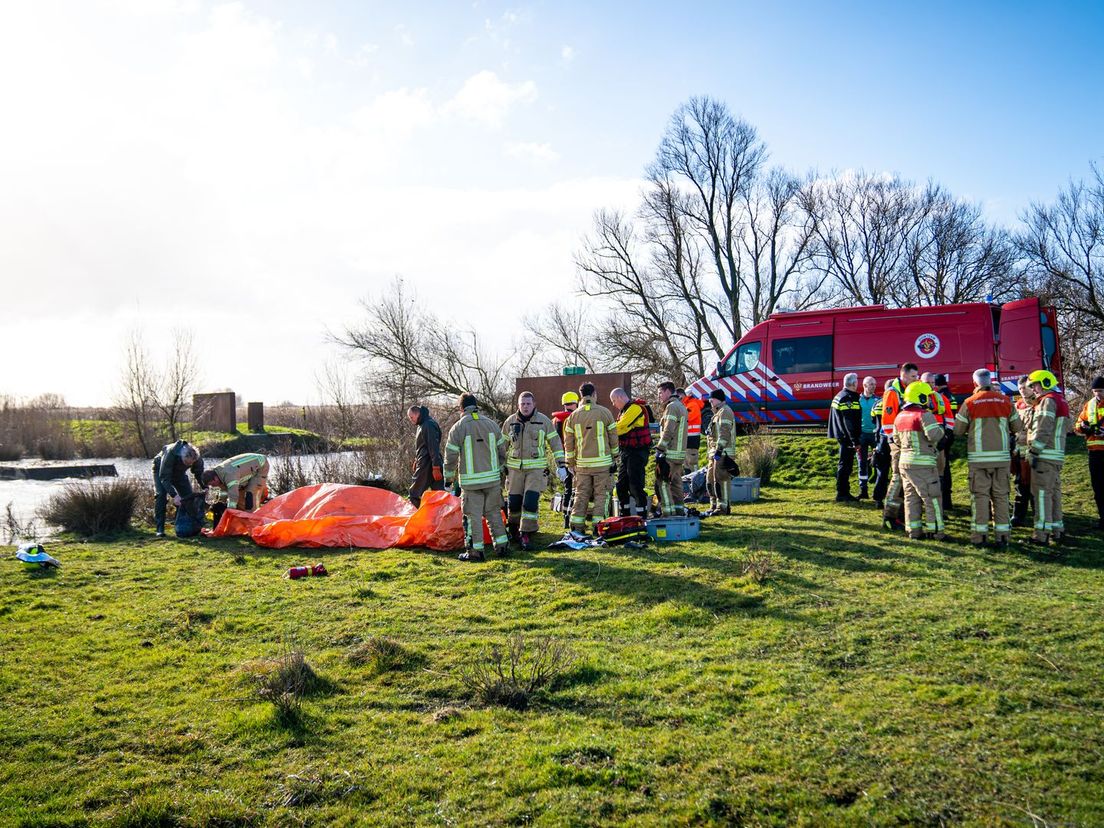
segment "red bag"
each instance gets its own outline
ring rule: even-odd
[[[608,544],[616,544],[634,540],[643,540],[648,538],[645,519],[638,516],[621,516],[606,518],[599,522],[596,528],[597,535]]]

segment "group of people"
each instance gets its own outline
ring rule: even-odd
[[[223,494],[215,505],[217,516],[226,508],[253,511],[268,497],[267,481],[270,467],[268,459],[263,454],[245,453],[228,458],[212,468],[206,470],[199,451],[184,439],[164,446],[153,460],[152,467],[155,490],[155,511],[156,537],[164,538],[167,504],[170,498],[178,510],[186,510],[197,496],[202,496],[202,502],[206,504],[206,493],[209,488],[220,490]],[[188,477],[189,471],[197,485],[197,492]]]
[[[847,374],[830,410],[829,435],[839,441],[835,500],[844,502],[867,498],[872,494],[887,529],[905,530],[910,538],[945,538],[945,516],[951,505],[950,450],[953,440],[965,437],[971,502],[970,543],[1007,547],[1013,526],[1027,525],[1028,508],[1034,511],[1032,543],[1044,546],[1061,543],[1064,533],[1060,480],[1071,413],[1053,372],[1037,370],[1019,380],[1019,397],[1014,401],[1001,391],[988,368],[973,372],[974,391],[958,407],[943,375],[920,374],[916,363],[903,363],[897,378],[886,382],[882,396],[875,396],[876,380],[866,377],[860,394],[857,374]],[[1076,421],[1075,430],[1087,437],[1101,529],[1104,519],[1104,376],[1093,381],[1093,395]],[[856,454],[859,458],[859,496],[850,493],[850,480]],[[1013,484],[1016,488],[1015,505],[1011,506]]]
[[[490,544],[499,556],[507,553],[512,540],[524,550],[532,549],[532,536],[537,530],[540,499],[550,484],[552,469],[563,485],[562,508],[566,529],[583,534],[607,517],[615,493],[619,514],[645,516],[653,509],[663,517],[685,514],[682,478],[687,462],[696,468],[703,422],[708,446],[707,488],[710,496],[710,514],[729,514],[729,483],[734,465],[735,420],[724,391],[714,391],[707,402],[694,398],[668,381],[658,385],[657,398],[663,409],[655,429],[652,406],[619,387],[610,392],[611,409],[598,403],[595,385],[587,383],[561,397],[562,410],[548,416],[536,410],[534,394],[520,393],[516,410],[500,425],[481,412],[475,395],[466,392],[458,399],[462,417],[449,431],[441,451],[441,430],[425,406],[410,406],[408,419],[417,426],[410,498],[417,505],[426,491],[458,485],[466,524],[467,547],[459,559],[472,562],[484,561],[486,541],[481,530],[485,518],[490,530]],[[656,507],[646,492],[646,466],[654,453]]]

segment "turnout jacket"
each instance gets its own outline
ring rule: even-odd
[[[266,480],[269,468],[269,461],[264,455],[256,453],[243,453],[230,458],[217,465],[213,469],[226,489],[228,507],[234,509],[238,508],[240,497],[243,491],[259,489],[261,484],[258,472],[262,472]]]
[[[441,441],[441,431],[439,425],[432,417],[425,406],[421,406],[414,444],[415,448],[415,462],[417,467],[439,467],[443,464],[440,445]]]
[[[528,420],[523,420],[520,413],[516,412],[506,419],[503,425],[503,433],[507,443],[506,464],[509,469],[546,469],[548,465],[547,454],[550,450],[557,465],[564,465],[564,454],[563,445],[552,420],[543,414],[535,410]]]
[[[707,429],[707,443],[708,451],[711,457],[719,451],[724,453],[731,457],[734,456],[735,421],[732,409],[725,403],[714,414]]]
[[[1093,395],[1085,403],[1076,423],[1075,430],[1086,437],[1086,444],[1089,451],[1104,451],[1104,404],[1098,403]]]
[[[589,397],[582,397],[578,408],[564,422],[564,442],[566,462],[573,469],[607,471],[619,453],[616,422],[610,410],[596,403]]]
[[[190,445],[184,440],[178,440],[174,443],[165,445],[153,461],[153,469],[156,477],[170,498],[179,495],[178,489],[187,486],[187,480],[186,476],[189,470],[201,489],[204,464],[201,455],[191,467],[185,466],[182,459],[182,452]]]
[[[681,462],[685,460],[689,433],[689,422],[688,409],[673,395],[668,402],[661,420],[661,434],[656,447],[658,452],[662,450],[671,461]]]
[[[862,429],[860,396],[857,392],[845,388],[838,393],[832,401],[828,427],[828,437],[857,446],[861,440]]]
[[[1028,450],[1031,455],[1041,459],[1060,464],[1064,462],[1066,434],[1069,417],[1069,408],[1065,398],[1054,390],[1040,396],[1035,404],[1032,422],[1032,428],[1028,435]]]
[[[1023,431],[1023,424],[1010,398],[990,386],[975,389],[973,394],[964,401],[955,418],[954,434],[958,436],[967,435],[967,453],[969,466],[979,468],[995,468],[1007,466],[1012,435]]]
[[[915,405],[907,405],[896,417],[893,425],[894,429],[892,438],[900,448],[899,465],[903,467],[930,467],[935,470],[937,463],[937,445],[944,436],[943,426],[932,411],[928,408]]]
[[[446,481],[450,482],[459,469],[459,482],[462,489],[477,490],[501,485],[501,477],[506,457],[505,441],[497,424],[490,418],[480,415],[474,405],[465,408],[463,417],[451,428],[447,438],[443,472]]]

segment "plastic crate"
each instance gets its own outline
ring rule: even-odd
[[[760,494],[760,478],[752,477],[736,477],[731,479],[730,484],[730,502],[741,503],[754,501],[758,499]]]
[[[673,516],[649,519],[646,524],[648,535],[653,539],[660,542],[692,540],[698,538],[700,534],[700,520],[695,517],[683,517]]]

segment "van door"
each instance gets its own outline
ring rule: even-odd
[[[761,386],[764,390],[764,418],[777,423],[813,423],[826,421],[831,400],[835,393],[833,381],[833,324],[831,315],[817,320],[803,319],[792,324],[774,320],[771,328],[769,364],[774,373],[761,378]]]
[[[1001,308],[997,347],[997,363],[1002,383],[1013,381],[1020,376],[1043,367],[1045,363],[1040,320],[1045,320],[1037,297],[1032,297],[1005,304]]]

